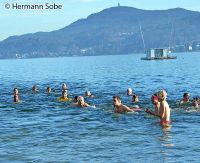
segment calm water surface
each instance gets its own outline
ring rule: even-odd
[[[177,54],[178,59],[174,60],[152,61],[144,61],[139,59],[144,56],[138,54],[128,55],[83,57],[33,59],[15,60],[0,60],[0,162],[199,162],[200,146],[200,112],[194,110],[186,111],[174,105],[177,101],[181,99],[183,92],[189,91],[192,97],[200,95],[200,77],[199,73],[200,53]],[[172,112],[171,117],[173,122],[170,128],[162,129],[158,122],[157,118],[148,115],[143,111],[139,113],[116,115],[113,112],[112,101],[112,96],[117,94],[121,96],[124,103],[130,106],[133,105],[130,97],[126,97],[126,89],[129,87],[133,88],[134,92],[140,96],[140,107],[145,108],[153,108],[150,100],[151,94],[164,87],[168,93],[168,99]],[[58,102],[57,99],[60,95],[61,84],[64,82],[68,83],[71,98],[75,95],[82,95],[86,90],[90,90],[97,97],[93,99],[85,99],[91,104],[97,107],[84,109],[71,107],[69,103]],[[18,87],[20,91],[20,97],[22,102],[18,104],[12,103],[13,98],[12,93],[14,87]],[[33,84],[37,84],[40,91],[36,94],[32,94],[30,90]],[[45,93],[45,88],[50,85],[55,90],[50,96]]]

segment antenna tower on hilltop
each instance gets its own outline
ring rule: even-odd
[[[120,3],[118,1],[118,7],[120,7]]]

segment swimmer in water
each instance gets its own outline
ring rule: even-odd
[[[59,101],[63,101],[64,102],[69,101],[68,94],[67,95],[67,90],[63,90],[62,92],[62,96],[59,98],[58,99]]]
[[[94,98],[94,94],[93,96],[90,91],[86,91],[85,94],[85,96],[90,98]]]
[[[199,99],[197,98],[193,98],[192,105],[192,106],[196,108],[196,109],[199,108]]]
[[[132,96],[132,90],[133,89],[129,88],[127,90],[127,96]]]
[[[151,98],[152,103],[154,106],[154,111],[150,110],[151,109],[147,109],[144,111],[152,115],[159,116],[161,116],[159,114],[160,102],[158,100],[158,96],[155,92],[154,96],[153,94]]]
[[[183,95],[183,98],[180,102],[180,104],[189,103],[190,101],[190,94],[187,92],[186,91]]]
[[[77,101],[77,103],[73,103],[73,106],[82,107],[89,107],[90,105],[84,101],[84,97],[82,96],[78,96]]]
[[[113,100],[114,112],[117,113],[132,112],[134,112],[134,110],[129,108],[128,106],[122,104],[121,99],[119,96],[113,96]]]
[[[75,103],[78,104],[78,99],[77,101],[78,97],[79,96],[74,96],[73,101],[74,105]]]
[[[20,101],[19,98],[19,92],[18,88],[14,88],[13,92],[14,90],[14,102],[16,102],[16,103]]]
[[[158,99],[160,103],[159,111],[160,119],[160,124],[164,127],[168,127],[170,123],[170,109],[168,104],[166,100],[167,98],[167,92],[164,90],[160,90],[158,93]]]
[[[51,87],[48,86],[46,91],[48,92],[46,93],[51,93]]]
[[[132,102],[139,102],[139,97],[137,95],[133,94],[132,98]]]
[[[38,87],[35,85],[33,85],[32,90],[32,92],[36,93],[37,91],[38,93]]]

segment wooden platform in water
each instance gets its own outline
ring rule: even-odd
[[[146,57],[140,59],[142,60],[158,60],[171,59],[177,59],[177,57],[175,56],[168,56],[166,57],[150,57],[152,58]]]

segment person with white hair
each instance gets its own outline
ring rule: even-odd
[[[169,126],[170,122],[170,109],[168,104],[166,100],[167,98],[167,92],[164,90],[160,90],[158,93],[158,99],[160,103],[159,113],[160,117],[160,124],[164,127],[165,127]]]
[[[132,96],[132,94],[133,92],[131,88],[128,88],[127,91],[127,96]]]
[[[94,98],[94,94],[93,96],[92,94],[90,91],[86,91],[85,93],[85,97]]]
[[[67,90],[67,86],[64,82],[62,85],[62,91]]]
[[[87,103],[85,101],[83,96],[78,96],[77,101],[77,103],[73,103],[73,106],[82,107],[87,107],[91,106]]]

